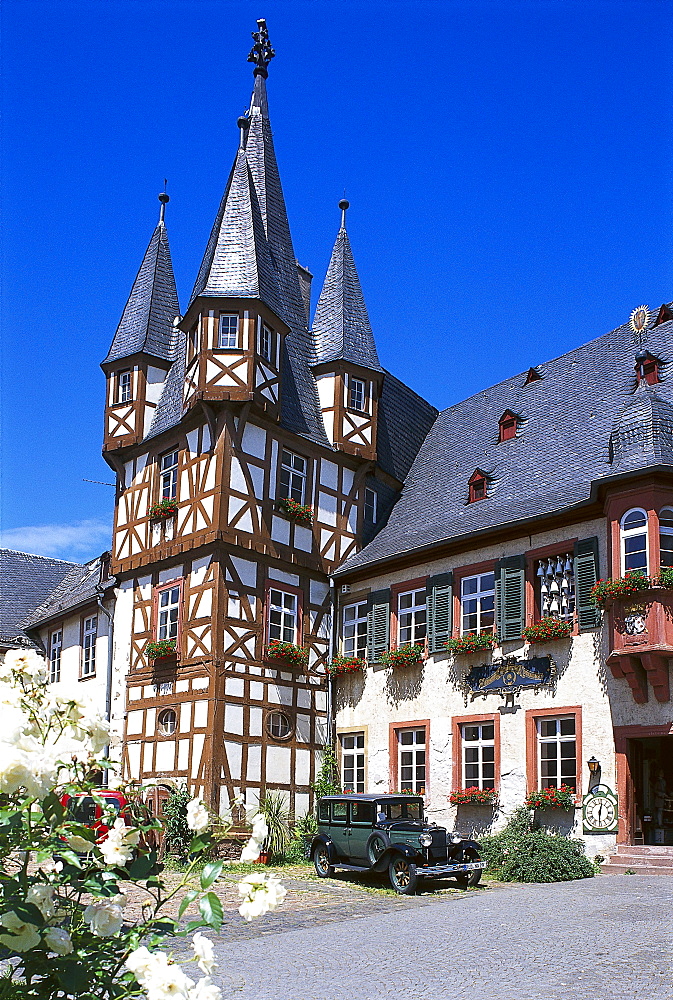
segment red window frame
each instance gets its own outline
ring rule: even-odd
[[[487,477],[481,470],[476,469],[468,481],[469,496],[468,503],[478,502],[487,498]]]
[[[506,410],[501,417],[498,423],[499,428],[498,443],[515,438],[517,430],[517,416],[510,410]]]
[[[159,596],[163,591],[179,587],[178,624],[177,622],[176,653],[180,648],[182,633],[184,598],[184,578],[179,577],[169,582],[156,585],[153,590],[152,621],[152,628],[151,630],[153,641],[158,641],[159,615]]]
[[[578,799],[582,796],[582,762],[583,758],[582,741],[582,706],[560,706],[551,708],[526,710],[525,720],[526,734],[526,768],[527,788],[528,794],[539,790],[537,720],[573,715],[575,719],[576,765],[576,789],[575,794]]]
[[[526,561],[525,582],[525,610],[526,624],[533,624],[541,620],[541,610],[537,590],[537,564],[539,560],[574,552],[577,538],[575,537],[562,542],[555,543],[527,551],[525,557]],[[575,610],[573,621],[573,629],[571,635],[575,636],[579,634],[577,615]]]
[[[500,713],[486,713],[454,717],[452,719],[452,732],[453,736],[452,747],[452,791],[459,791],[464,787],[462,782],[463,764],[463,747],[462,726],[473,724],[483,724],[494,723],[494,782],[496,794],[499,790],[501,778],[500,722]]]
[[[389,723],[389,787],[391,793],[398,794],[398,732],[403,730],[424,728],[426,753],[425,768],[425,786],[424,797],[428,799],[430,787],[430,719]]]

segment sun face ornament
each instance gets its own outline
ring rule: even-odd
[[[638,335],[642,334],[649,324],[651,317],[651,313],[648,305],[641,305],[632,311],[630,315],[629,324],[633,332]]]

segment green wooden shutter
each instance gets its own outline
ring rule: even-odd
[[[374,663],[379,662],[381,655],[389,649],[390,639],[390,589],[370,593],[368,600],[367,646],[367,658],[369,662]]]
[[[521,555],[500,560],[496,565],[496,615],[499,641],[507,641],[521,639],[525,618],[525,557]]]
[[[575,581],[576,607],[579,630],[583,631],[595,628],[600,625],[601,617],[600,611],[591,600],[591,591],[599,577],[598,548],[598,539],[596,535],[576,542],[574,567]]]
[[[445,652],[446,644],[451,635],[452,623],[453,577],[450,572],[432,577],[428,580],[426,589],[428,653]]]

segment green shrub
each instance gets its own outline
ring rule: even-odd
[[[318,832],[318,825],[315,813],[307,812],[297,818],[293,828],[293,834],[295,838],[300,838],[303,836],[315,836]]]
[[[259,806],[259,811],[265,818],[268,829],[268,834],[264,845],[273,857],[284,854],[291,839],[289,824],[289,815],[284,792],[277,790],[267,791]]]
[[[520,807],[514,813],[505,829],[497,834],[480,839],[483,859],[487,861],[487,873],[498,880],[534,883],[565,881],[591,877],[595,874],[595,868],[585,855],[584,842],[542,830],[531,818],[527,809]]]
[[[175,854],[183,861],[188,857],[193,833],[187,825],[187,805],[192,797],[186,786],[179,786],[172,789],[163,807],[162,819],[165,829],[165,846],[168,853]]]
[[[303,841],[294,837],[288,846],[280,857],[274,859],[274,864],[306,864],[307,860],[305,853]]]
[[[325,745],[323,750],[320,770],[312,787],[314,791],[316,800],[324,796],[331,795],[340,794],[341,790],[338,761],[335,751],[330,745]]]

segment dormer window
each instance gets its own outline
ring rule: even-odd
[[[499,434],[498,439],[499,443],[516,437],[517,427],[517,419],[515,414],[511,410],[506,410],[501,417],[499,421]]]
[[[219,332],[218,347],[221,349],[238,349],[238,322],[239,318],[237,314],[225,313],[221,313],[219,319]]]
[[[484,499],[486,496],[486,476],[481,470],[477,469],[470,478],[468,483],[469,489],[469,503]]]
[[[635,368],[639,383],[645,382],[651,386],[660,382],[659,371],[660,361],[646,350],[636,356],[636,363]]]
[[[543,377],[537,368],[531,367],[526,374],[524,386],[539,380]]]
[[[366,385],[363,379],[349,377],[348,392],[348,407],[351,409],[364,412],[366,408],[365,404],[366,396]]]
[[[669,321],[673,318],[673,313],[670,308],[667,304],[663,304],[660,308],[655,322],[653,325],[655,327]]]
[[[132,374],[130,370],[118,371],[116,377],[116,403],[119,404],[130,402],[132,398],[132,385],[131,376]]]

